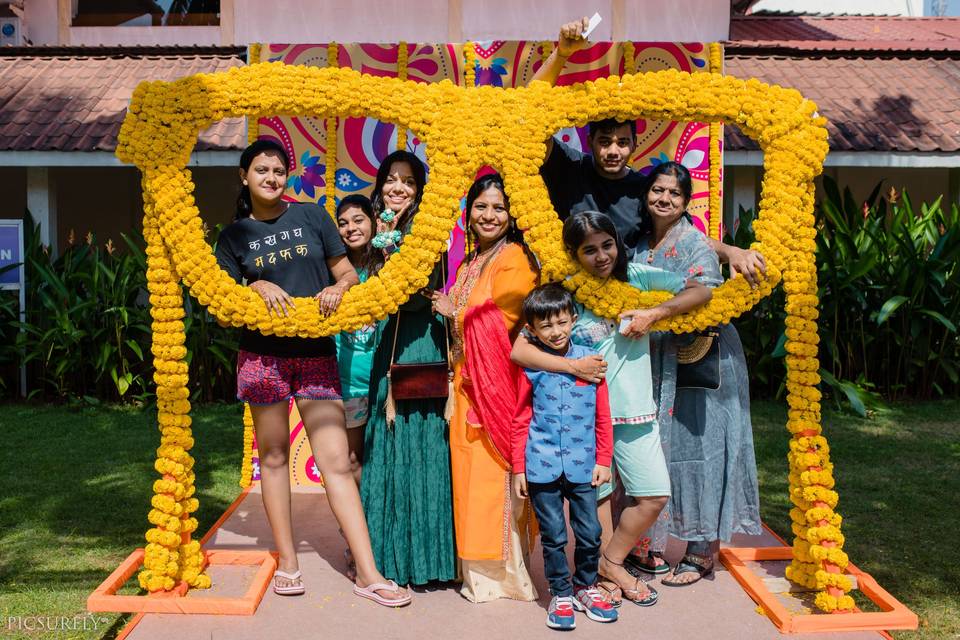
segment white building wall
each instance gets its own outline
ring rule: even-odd
[[[644,41],[717,41],[729,36],[729,4],[727,0],[675,0],[652,11],[654,4],[635,0],[433,0],[289,0],[277,4],[260,0],[222,0],[221,27],[69,27],[69,42],[58,42],[58,0],[28,0],[25,19],[29,36],[35,45],[189,45],[248,44],[254,42],[300,43],[345,42],[458,42],[466,40],[555,39],[561,23],[598,11],[603,20],[590,38],[596,41],[630,39]]]

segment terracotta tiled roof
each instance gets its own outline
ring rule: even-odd
[[[960,152],[960,59],[924,57],[869,58],[857,57],[805,57],[728,55],[725,61],[725,73],[744,78],[755,77],[767,83],[795,88],[818,105],[819,112],[829,120],[830,149],[843,151]],[[756,149],[758,145],[732,127],[725,127],[726,149]]]
[[[821,51],[960,51],[960,18],[910,18],[891,16],[737,16],[731,18],[729,40],[726,44],[727,49],[780,49]]]
[[[88,50],[79,55],[0,55],[0,151],[113,151],[116,147],[116,138],[134,88],[143,80],[172,80],[197,73],[220,71],[243,65],[244,61],[233,52],[219,54],[157,55],[103,57],[111,54]],[[244,148],[246,137],[243,118],[232,118],[216,123],[200,134],[196,150],[228,150]]]

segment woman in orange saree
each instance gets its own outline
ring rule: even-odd
[[[509,204],[500,175],[494,174],[480,177],[467,193],[468,235],[474,247],[459,268],[455,284],[448,295],[433,293],[435,311],[446,316],[453,326],[453,348],[455,405],[450,427],[454,522],[463,583],[461,594],[473,603],[505,598],[529,601],[538,598],[527,569],[527,557],[535,529],[529,502],[511,496],[509,429],[516,400],[516,369],[509,359],[512,343],[521,327],[521,306],[526,294],[536,286],[538,278],[537,266],[509,212]]]

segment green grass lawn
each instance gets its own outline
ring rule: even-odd
[[[894,632],[895,637],[933,639],[960,638],[960,487],[960,401],[943,401],[918,404],[900,404],[870,420],[832,413],[824,418],[824,434],[829,442],[840,501],[836,510],[844,517],[842,529],[846,538],[845,549],[854,564],[874,576],[882,586],[920,615],[920,632]],[[763,520],[781,536],[791,542],[787,477],[786,408],[778,404],[758,401],[753,410]]]
[[[112,638],[127,619],[113,614],[97,614],[77,624],[77,631],[23,633],[9,629],[9,617],[51,617],[84,615],[86,597],[132,550],[145,545],[144,534],[150,526],[146,519],[156,473],[153,468],[159,437],[154,411],[104,407],[75,409],[37,405],[0,405],[0,431],[6,444],[0,452],[0,638]],[[242,444],[241,408],[237,405],[209,405],[192,411],[196,444],[196,484],[201,507],[197,514],[200,532],[205,532],[239,493],[239,472]]]
[[[105,407],[76,409],[28,405],[0,405],[0,429],[7,444],[0,452],[0,630],[0,637],[37,639],[55,635],[8,630],[10,616],[83,617],[86,597],[136,546],[142,546],[154,472],[152,466],[158,439],[154,412]],[[960,401],[901,405],[871,420],[833,414],[824,419],[835,465],[847,549],[853,561],[921,616],[920,633],[896,633],[897,638],[960,638],[960,553],[957,532],[960,527]],[[211,405],[194,409],[200,530],[205,532],[238,494],[241,435],[239,406]],[[757,402],[753,408],[764,520],[781,535],[790,539],[787,491],[785,409],[777,403]],[[95,614],[84,631],[61,633],[58,638],[112,638],[127,618]]]

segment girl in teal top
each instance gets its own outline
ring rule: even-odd
[[[656,519],[670,496],[670,483],[656,419],[657,410],[653,395],[648,332],[655,322],[706,304],[712,296],[710,290],[697,282],[663,270],[628,262],[625,248],[611,219],[603,213],[587,211],[574,214],[564,223],[563,238],[565,247],[587,272],[598,278],[615,278],[643,290],[663,290],[675,293],[675,297],[655,307],[624,312],[618,320],[600,318],[581,304],[571,337],[574,342],[597,349],[607,364],[606,377],[614,426],[614,475],[622,483],[629,503],[622,512],[618,526],[614,530],[610,497],[614,487],[613,481],[598,488],[599,514],[603,532],[603,546],[599,573],[608,580],[599,585],[614,603],[619,602],[618,590],[623,596],[641,606],[651,606],[657,602],[657,592],[624,570],[623,563],[639,538]],[[519,340],[514,350],[515,362],[529,368],[557,370],[564,365],[550,361],[552,357]]]
[[[369,415],[368,399],[371,368],[382,322],[378,321],[350,332],[344,331],[336,335],[337,358],[342,394],[350,455],[351,469],[359,488],[361,475],[361,465],[365,426]],[[371,242],[377,227],[371,201],[363,195],[353,194],[342,199],[337,208],[337,224],[340,235],[347,249],[349,260],[357,272],[361,283],[366,281],[383,263],[382,253],[374,249]],[[354,578],[356,570],[352,556],[348,548],[344,553],[348,577]]]
[[[350,451],[351,466],[358,484],[360,483],[362,451],[365,425],[369,414],[368,400],[370,376],[380,323],[376,322],[351,332],[344,331],[337,335],[337,355]],[[374,248],[371,243],[376,229],[376,221],[370,199],[362,195],[354,194],[343,198],[338,205],[336,215],[339,232],[348,252],[348,257],[358,274],[361,284],[382,265],[382,253]]]

